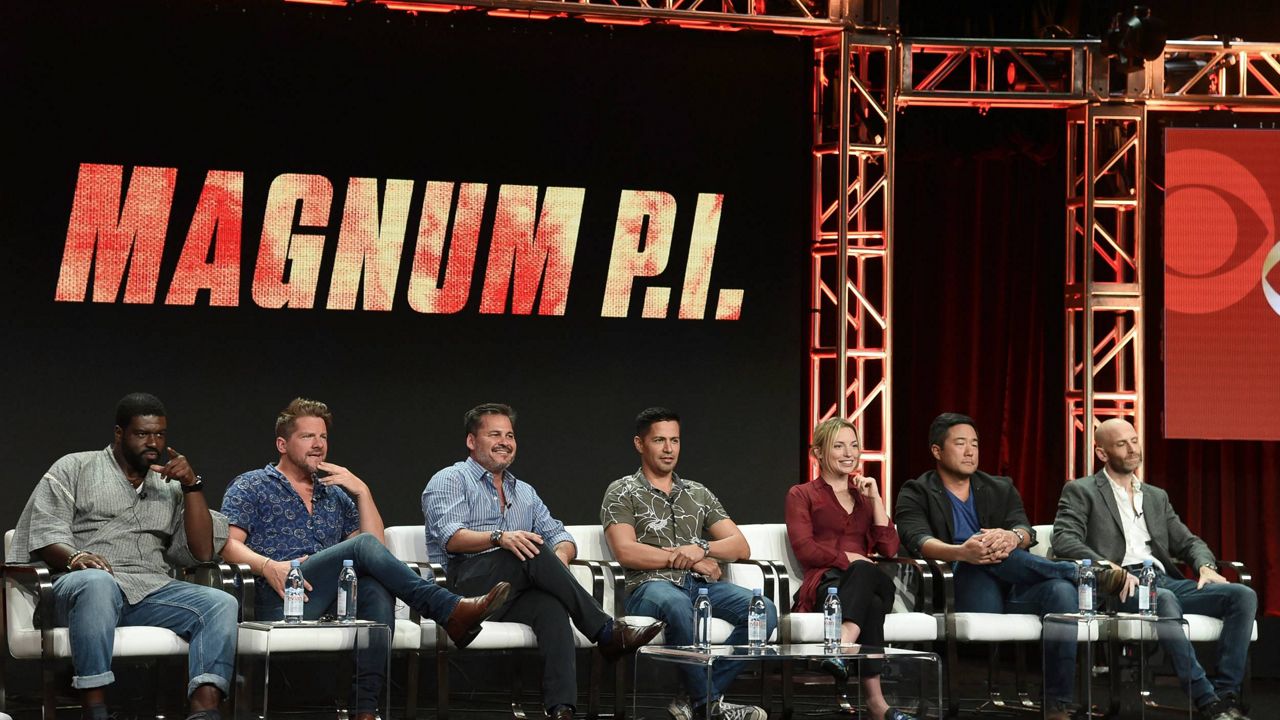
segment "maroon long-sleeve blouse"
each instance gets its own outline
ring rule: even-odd
[[[804,579],[795,599],[793,610],[797,612],[816,611],[816,591],[826,570],[834,568],[844,571],[850,564],[845,552],[852,552],[868,556],[875,552],[889,556],[895,555],[899,547],[899,537],[893,524],[878,526],[874,524],[874,513],[871,503],[859,493],[850,479],[849,488],[855,504],[852,513],[846,513],[828,484],[820,477],[789,489],[785,505],[785,517],[790,543],[797,558],[804,568]]]

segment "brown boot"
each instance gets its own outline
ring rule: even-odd
[[[611,638],[607,642],[599,644],[599,650],[606,660],[612,661],[645,645],[652,641],[665,626],[665,622],[659,621],[643,626],[634,626],[621,621],[614,621]]]
[[[1118,597],[1126,582],[1129,572],[1123,568],[1113,566],[1096,569],[1097,587],[1100,592],[1112,597]]]
[[[445,623],[445,630],[450,638],[458,648],[464,648],[479,634],[481,623],[500,608],[506,600],[510,591],[510,584],[506,581],[497,583],[485,596],[470,597],[461,599]]]

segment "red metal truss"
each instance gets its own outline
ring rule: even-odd
[[[892,265],[894,104],[898,47],[889,37],[847,33],[815,42],[813,183],[815,198],[813,222],[810,366],[812,423],[835,416],[852,420],[859,429],[865,471],[882,479],[882,490],[887,500],[892,496],[891,437]]]

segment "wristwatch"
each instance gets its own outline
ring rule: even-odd
[[[704,553],[704,558],[708,556],[710,552],[709,547],[709,542],[702,538],[695,538],[692,543],[702,549]]]
[[[196,481],[190,485],[181,485],[182,493],[188,493],[199,492],[203,490],[203,481],[201,476],[197,475],[196,477]]]
[[[493,547],[498,547],[501,545],[501,541],[503,533],[503,531],[495,529],[491,532],[490,537],[490,542]]]
[[[1026,533],[1020,528],[1014,528],[1012,531],[1019,539],[1018,545],[1021,546],[1022,543],[1026,542],[1027,538]]]

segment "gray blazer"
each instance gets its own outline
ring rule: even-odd
[[[1108,477],[1100,471],[1094,475],[1076,479],[1065,486],[1059,502],[1051,543],[1054,554],[1059,558],[1103,560],[1118,564],[1123,560],[1126,547],[1119,511]],[[1172,508],[1166,491],[1144,482],[1142,487],[1143,499],[1142,513],[1151,537],[1151,551],[1169,573],[1177,576],[1175,558],[1189,564],[1193,569],[1216,564],[1214,556],[1206,544],[1189,530]]]

